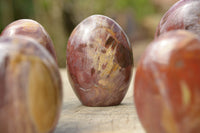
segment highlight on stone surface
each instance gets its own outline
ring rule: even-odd
[[[124,97],[127,91],[131,79],[133,64],[133,59],[132,48],[130,43],[126,35],[120,26],[113,20],[105,16],[101,15],[92,15],[81,22],[73,31],[68,41],[67,48],[67,68],[71,85],[82,104],[88,106],[107,106],[116,105],[120,104]]]

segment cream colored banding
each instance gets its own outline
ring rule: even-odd
[[[181,81],[181,84],[179,85],[181,85],[182,99],[183,104],[185,107],[189,105],[191,101],[191,93],[189,88],[187,84],[183,81]]]
[[[54,83],[49,70],[48,69],[40,59],[36,58],[30,58],[31,66],[29,77],[29,85],[28,89],[29,89],[28,95],[30,111],[31,114],[35,124],[37,128],[40,133],[45,133],[50,131],[56,119],[58,108],[58,88],[52,83]]]
[[[32,56],[28,56],[20,54],[18,54],[12,59],[11,60],[11,65],[14,67],[19,64],[21,64],[28,63],[30,67],[29,72],[29,77],[27,80],[28,84],[27,89],[27,98],[28,110],[30,113],[30,119],[31,117],[33,123],[36,128],[38,133],[46,133],[50,131],[54,125],[57,118],[57,114],[59,110],[59,101],[60,103],[58,96],[59,93],[58,86],[54,84],[52,75],[47,67],[38,57]]]

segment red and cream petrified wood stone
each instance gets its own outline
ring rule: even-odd
[[[1,37],[0,40],[0,133],[48,133],[53,131],[58,121],[61,109],[62,99],[62,88],[61,79],[57,65],[55,61],[49,53],[42,46],[32,39],[24,36],[16,36],[11,38],[9,37]]]
[[[183,30],[178,30],[176,31],[172,31],[162,35],[151,43],[144,53],[138,65],[136,72],[134,88],[134,98],[138,115],[140,119],[142,124],[148,133],[200,133],[200,65],[200,41],[196,35],[190,32]]]
[[[176,3],[165,13],[160,22],[157,28],[157,30],[155,36],[156,37],[164,33],[172,30],[176,30],[181,29],[188,30],[196,34],[200,37],[200,0],[181,0]]]
[[[18,35],[23,35],[29,37],[30,37],[35,40],[46,48],[54,58],[57,62],[57,59],[53,43],[49,35],[42,25],[35,21],[30,19],[21,19],[16,21],[15,21],[10,24],[2,31],[1,36],[7,36],[12,37]]]
[[[70,37],[68,42],[67,49],[67,66],[70,80],[73,88],[76,94],[82,103],[83,104],[89,106],[103,106],[116,105],[120,104],[126,93],[131,79],[133,64],[133,60],[132,49],[128,39],[124,32],[118,24],[113,20],[105,16],[99,15],[94,15],[89,17],[84,20],[75,28]]]

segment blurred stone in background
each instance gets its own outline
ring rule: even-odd
[[[157,25],[165,11],[173,4],[178,0],[108,0],[46,0],[0,0],[0,33],[4,27],[13,21],[19,19],[26,18],[33,19],[37,21],[44,26],[47,31],[51,37],[54,43],[58,59],[58,63],[60,67],[65,67],[66,61],[66,49],[68,38],[70,34],[77,24],[87,17],[94,14],[100,14],[108,16],[116,21],[124,30],[129,38],[131,43],[133,46],[133,51],[135,60],[135,64],[137,64],[141,54],[149,43],[153,39]]]
[[[166,10],[176,2],[180,0],[151,0],[154,5],[158,8],[163,9],[161,10]]]

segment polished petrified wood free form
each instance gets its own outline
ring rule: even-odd
[[[48,51],[54,58],[57,62],[57,59],[54,46],[52,41],[49,35],[45,29],[41,24],[34,20],[30,19],[20,19],[11,23],[7,26],[6,26],[4,30],[2,31],[1,36],[4,36],[13,37],[17,35],[21,35],[32,38],[33,39],[46,48]]]
[[[76,94],[82,103],[83,104],[89,106],[103,106],[116,105],[120,104],[126,93],[130,82],[133,65],[133,60],[132,49],[128,39],[126,35],[120,26],[113,20],[105,16],[99,15],[94,15],[89,17],[84,20],[75,28],[70,37],[67,46],[67,67],[71,84]]]
[[[52,132],[54,129],[58,121],[61,108],[62,100],[62,89],[61,78],[55,61],[45,48],[32,39],[24,36],[16,36],[11,38],[9,37],[4,37],[0,38],[0,132],[3,133],[39,133],[37,132],[43,133]]]

